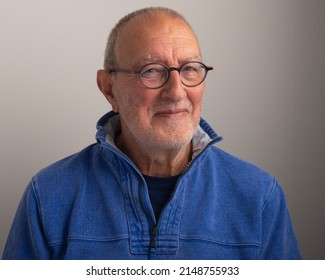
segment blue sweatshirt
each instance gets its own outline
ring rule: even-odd
[[[300,259],[300,254],[288,212],[283,191],[274,177],[253,165],[238,159],[212,145],[222,140],[203,119],[193,140],[193,158],[186,170],[181,174],[171,197],[157,220],[151,205],[146,182],[135,164],[114,145],[114,135],[120,131],[119,116],[111,112],[101,118],[97,125],[97,143],[44,169],[33,177],[22,198],[12,225],[3,255],[3,259],[162,259],[168,260],[175,259]]]

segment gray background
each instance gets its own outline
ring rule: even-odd
[[[298,239],[305,259],[325,259],[324,190],[325,135],[324,131],[325,109],[325,1],[309,0],[247,0],[163,1],[55,0],[0,0],[0,149],[0,250],[1,254],[19,200],[30,178],[41,168],[94,142],[95,124],[98,118],[111,108],[96,87],[96,70],[102,67],[103,53],[107,34],[118,19],[127,13],[146,6],[161,5],[174,8],[185,15],[196,31],[200,40],[205,62],[216,69],[208,74],[203,115],[225,139],[219,146],[235,155],[262,167],[277,177],[284,189]]]

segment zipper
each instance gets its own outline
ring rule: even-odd
[[[186,168],[180,175],[177,181],[174,189],[170,197],[162,209],[159,214],[158,219],[154,225],[154,223],[149,212],[148,212],[146,206],[145,208],[142,195],[142,191],[143,185],[139,190],[139,196],[141,205],[149,221],[150,225],[150,244],[149,248],[150,252],[149,257],[150,255],[150,259],[155,259],[156,241],[156,236],[158,228],[160,223],[161,217],[167,204],[170,202],[173,197],[178,184],[180,180],[194,163],[195,163],[198,157],[210,146],[214,144],[222,139],[220,136],[212,140],[205,146],[203,150],[199,152],[195,158],[188,164]],[[145,181],[142,175],[141,176],[144,183]]]
[[[149,255],[149,259],[151,260],[155,260],[156,258],[156,238],[157,228],[156,226],[152,226],[150,229],[150,242]]]
[[[157,221],[156,224],[150,213],[147,206],[145,205],[143,197],[143,189],[146,184],[145,180],[140,172],[138,171],[139,174],[142,179],[142,183],[140,187],[139,188],[139,199],[141,206],[144,211],[146,217],[149,222],[149,227],[150,225],[149,231],[150,235],[149,248],[148,256],[150,260],[155,259],[156,259],[156,243],[157,225]]]
[[[156,249],[156,238],[157,228],[156,226],[152,226],[150,229],[150,249]]]

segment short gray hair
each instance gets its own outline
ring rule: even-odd
[[[117,66],[117,62],[116,45],[118,37],[122,28],[128,23],[134,21],[142,21],[144,22],[151,18],[155,15],[159,13],[165,14],[173,18],[177,18],[181,20],[188,25],[191,30],[194,31],[190,25],[182,15],[174,10],[169,8],[161,7],[147,7],[149,8],[144,8],[133,12],[128,14],[119,20],[115,27],[111,31],[108,37],[105,51],[104,64],[104,69],[107,70],[111,67]]]

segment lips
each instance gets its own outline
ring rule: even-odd
[[[171,110],[166,110],[160,111],[157,113],[155,114],[177,114],[187,112],[187,110],[185,109],[169,109]]]
[[[184,114],[188,113],[188,110],[186,109],[169,109],[165,110],[159,111],[154,115],[165,117],[173,117],[182,116]]]

